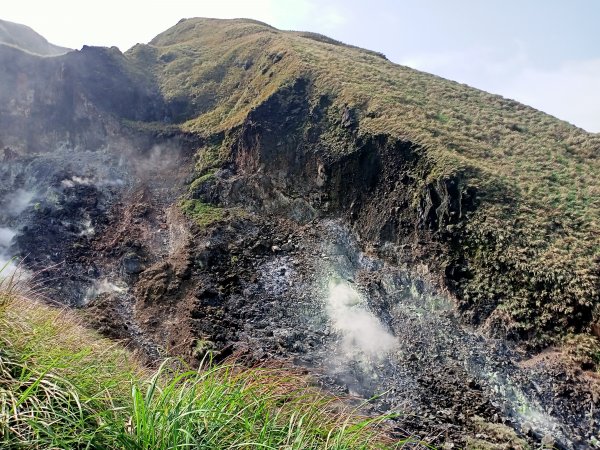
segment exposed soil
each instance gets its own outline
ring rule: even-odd
[[[395,422],[398,435],[409,435],[436,445],[479,448],[484,443],[519,448],[543,442],[559,448],[588,448],[599,419],[597,405],[600,385],[594,376],[582,371],[566,358],[530,358],[504,341],[491,339],[465,324],[447,296],[435,288],[425,267],[410,270],[390,264],[375,256],[386,249],[363,250],[359,241],[340,221],[316,220],[303,225],[291,220],[252,215],[234,216],[205,230],[191,226],[176,208],[170,207],[157,217],[143,215],[138,221],[136,235],[149,237],[152,229],[162,237],[161,252],[149,253],[147,247],[130,246],[111,261],[117,266],[107,281],[119,287],[126,279],[127,291],[105,292],[90,305],[96,326],[110,335],[130,340],[152,358],[160,354],[179,354],[196,364],[210,351],[217,359],[240,353],[254,361],[282,359],[309,369],[326,389],[356,398],[370,399],[367,407],[374,412],[400,412]],[[329,300],[332,282],[345,284],[358,294],[360,301],[349,308],[363,311],[394,337],[394,345],[381,351],[365,348],[352,329],[338,328]],[[121,222],[110,236],[120,236],[120,228],[153,200],[141,193],[128,198],[113,217]],[[138,274],[123,271],[123,255],[134,251],[145,269]],[[115,249],[114,241],[102,239],[96,244]]]

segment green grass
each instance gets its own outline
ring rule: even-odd
[[[195,190],[199,188],[207,182],[215,178],[215,173],[214,171],[210,171],[197,178],[190,184],[189,189],[190,192],[194,192]]]
[[[223,208],[208,204],[196,199],[185,199],[180,202],[180,206],[185,215],[191,219],[201,227],[206,227],[223,219],[225,210]]]
[[[0,314],[0,442],[1,448],[56,449],[174,449],[184,448],[207,449],[367,449],[396,447],[384,435],[379,425],[386,417],[367,419],[344,407],[342,400],[326,395],[311,386],[307,378],[289,369],[263,367],[245,368],[233,363],[209,367],[203,370],[189,370],[179,361],[167,360],[156,372],[143,368],[127,350],[83,327],[73,313],[55,309],[10,294],[4,296]]]

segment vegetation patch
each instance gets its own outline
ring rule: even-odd
[[[223,219],[225,211],[224,209],[201,201],[196,199],[185,199],[180,202],[180,206],[185,215],[196,222],[200,227],[206,227]]]
[[[596,369],[596,371],[600,372],[600,339],[594,336],[583,334],[579,334],[577,335],[570,335],[565,338],[564,345],[568,355],[573,361],[585,369]]]
[[[216,172],[215,170],[211,170],[206,173],[205,174],[200,176],[190,183],[189,188],[189,192],[192,194],[206,183],[215,178],[215,174]]]
[[[180,131],[180,127],[179,126],[166,123],[162,122],[151,122],[137,121],[122,119],[121,122],[124,127],[126,127],[132,131],[140,133],[147,133],[157,137],[172,135]]]
[[[197,151],[195,155],[195,171],[202,176],[208,173],[213,172],[218,168],[226,161],[229,152],[224,143],[214,143],[206,146]]]

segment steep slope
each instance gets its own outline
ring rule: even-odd
[[[519,103],[388,62],[380,55],[298,33],[283,32],[253,21],[184,20],[146,45],[133,48],[127,56],[141,67],[151,67],[165,99],[172,107],[171,120],[180,124],[182,129],[223,140],[222,160],[234,164],[239,173],[253,173],[264,164],[262,177],[269,178],[285,195],[298,196],[319,214],[345,213],[360,234],[374,242],[410,246],[436,273],[443,274],[447,285],[478,324],[485,321],[505,327],[509,333],[538,342],[556,333],[587,330],[599,317],[593,312],[599,300],[599,229],[600,194],[598,181],[600,138]],[[341,175],[358,176],[360,192],[347,193],[346,198],[339,198],[348,180]],[[327,208],[314,204],[310,197],[339,197],[321,201]]]
[[[70,51],[70,49],[54,45],[50,43],[42,36],[37,33],[32,29],[24,25],[2,20],[0,20],[0,44],[15,47],[32,54],[43,56],[55,56],[64,54]]]
[[[197,364],[208,352],[219,358],[239,352],[251,359],[290,358],[303,367],[315,368],[325,386],[368,398],[386,392],[372,402],[375,409],[399,411],[397,431],[464,447],[474,439],[487,439],[489,445],[550,440],[565,448],[587,448],[597,439],[599,385],[592,370],[598,362],[599,298],[599,137],[513,101],[391,63],[382,55],[309,33],[284,32],[252,20],[187,19],[130,52],[89,47],[54,58],[41,58],[10,47],[0,47],[0,259],[19,254],[28,268],[39,272],[53,298],[85,308],[91,324],[107,335],[128,340],[150,361],[171,353]],[[559,348],[533,357],[525,351],[555,343]]]

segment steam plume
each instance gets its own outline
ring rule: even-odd
[[[374,314],[367,309],[364,301],[356,290],[346,283],[332,280],[329,284],[329,294],[327,304],[327,311],[335,330],[341,337],[342,350],[345,357],[356,360],[366,357],[372,360],[381,359],[388,353],[394,350],[397,345],[397,340],[383,325]]]
[[[18,189],[10,195],[10,198],[6,207],[6,212],[11,216],[17,216],[23,212],[31,203],[35,197],[35,193],[33,192],[22,189]]]

